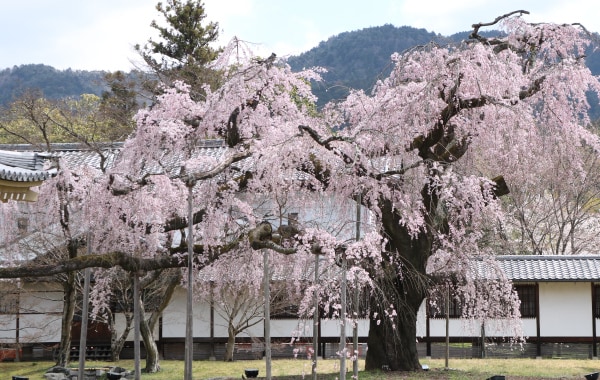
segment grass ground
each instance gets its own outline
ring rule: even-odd
[[[416,379],[483,380],[495,375],[505,375],[506,379],[515,380],[564,379],[584,379],[586,375],[600,370],[600,361],[595,360],[527,359],[451,359],[448,371],[444,369],[444,360],[422,360],[422,364],[428,365],[430,370],[426,372],[411,373],[393,372],[359,372],[359,380],[407,380]],[[265,378],[265,361],[238,361],[232,362],[197,361],[193,363],[194,380],[220,379],[240,379],[245,368],[259,368],[259,378]],[[311,379],[311,361],[299,359],[295,360],[273,360],[272,370],[273,380],[292,380]],[[54,364],[49,362],[24,362],[20,363],[4,362],[0,364],[0,379],[10,379],[14,376],[22,376],[34,380],[44,379],[43,374]],[[161,372],[154,374],[142,374],[142,380],[160,380],[183,379],[183,361],[161,361]],[[319,360],[319,380],[333,380],[339,378],[339,363],[336,359]],[[133,361],[124,360],[117,363],[97,362],[86,362],[86,367],[104,367],[116,365],[129,369],[133,368]],[[346,379],[351,379],[352,363],[347,363],[350,371]],[[359,368],[364,368],[364,361],[359,361]],[[73,363],[72,367],[77,367],[77,363]]]

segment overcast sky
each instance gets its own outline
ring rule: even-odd
[[[562,23],[581,22],[589,31],[600,32],[600,0],[349,0],[204,0],[208,21],[218,21],[221,33],[218,45],[224,45],[234,36],[256,44],[257,53],[264,55],[274,52],[279,56],[302,53],[317,45],[321,41],[339,33],[386,24],[417,27],[445,35],[468,30],[473,23],[492,21],[495,17],[521,8],[532,12],[526,19],[533,22],[544,21]],[[132,47],[137,43],[142,44],[154,35],[149,23],[154,19],[160,22],[161,18],[155,7],[158,0],[0,0],[0,69],[26,64],[41,63],[60,69],[89,70],[130,70],[138,57]]]

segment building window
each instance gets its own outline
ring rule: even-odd
[[[600,318],[600,285],[594,285],[594,317],[596,318]]]
[[[18,218],[17,221],[17,226],[19,234],[23,235],[23,234],[27,233],[28,229],[28,219],[26,218]]]
[[[522,318],[537,318],[537,291],[535,285],[515,285],[515,289],[517,293],[520,300],[520,312]]]

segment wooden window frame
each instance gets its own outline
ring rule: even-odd
[[[517,292],[519,299],[521,303],[519,308],[521,314],[521,318],[538,318],[538,297],[537,286],[534,284],[518,284],[514,286],[516,292]]]

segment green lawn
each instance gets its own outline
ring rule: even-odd
[[[415,373],[401,373],[383,372],[373,373],[359,372],[359,379],[370,380],[382,379],[397,380],[423,379],[482,380],[494,375],[505,375],[507,379],[584,379],[585,374],[600,371],[600,361],[593,360],[529,359],[451,359],[450,370],[444,370],[444,360],[421,360],[431,368],[428,372]],[[240,379],[245,368],[259,368],[259,378],[265,375],[265,361],[238,361],[232,362],[208,361],[194,361],[193,366],[194,380],[213,379]],[[25,362],[19,363],[5,362],[0,364],[0,376],[2,380],[18,376],[27,377],[31,380],[41,380],[47,369],[53,365],[49,362]],[[298,359],[296,360],[273,360],[272,373],[274,379],[311,379],[311,361]],[[154,374],[142,374],[143,380],[166,380],[183,378],[183,361],[161,361],[162,372]],[[339,362],[335,360],[319,360],[319,379],[332,380],[339,377]],[[133,361],[124,360],[117,363],[97,362],[88,362],[86,367],[103,367],[116,365],[133,370]],[[352,363],[348,362],[348,370],[352,372]],[[364,362],[360,361],[360,368],[364,368]],[[77,363],[73,363],[71,367],[77,367]],[[346,378],[351,380],[351,372]]]

